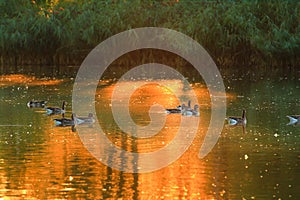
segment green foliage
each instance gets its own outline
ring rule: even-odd
[[[76,58],[78,53],[83,51],[83,58],[88,51],[107,38],[117,33],[134,28],[152,26],[170,28],[186,34],[196,40],[205,47],[219,65],[223,66],[282,65],[286,64],[299,65],[300,45],[300,3],[296,1],[215,1],[186,1],[166,0],[155,1],[137,0],[107,0],[103,1],[93,0],[45,0],[33,1],[14,0],[8,1],[0,0],[0,54],[2,62],[6,58],[17,57],[21,60],[34,60],[46,57],[50,58],[50,64],[68,64],[70,58]],[[78,65],[83,60],[78,60],[73,62]]]

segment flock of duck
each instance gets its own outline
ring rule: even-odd
[[[184,116],[200,116],[199,107],[196,103],[194,106],[194,110],[192,107],[191,109],[191,102],[189,99],[187,107],[183,102],[183,104],[176,107],[177,108],[166,109],[166,113],[169,114],[181,114]],[[228,124],[232,126],[242,125],[245,126],[247,122],[246,115],[246,111],[244,108],[242,111],[242,116],[240,117],[234,116],[230,116],[225,119],[226,121],[227,119]],[[289,115],[286,117],[290,120],[288,124],[286,125],[300,125],[300,115]]]
[[[177,106],[177,108],[167,109],[166,108],[166,113],[169,114],[177,114],[179,113],[183,115],[184,116],[200,116],[199,107],[196,103],[194,106],[194,108],[191,108],[191,102],[189,99],[187,107],[184,103],[181,105]]]
[[[27,103],[27,106],[30,108],[41,108],[45,109],[46,113],[46,115],[50,116],[53,115],[60,115],[63,117],[53,119],[55,126],[64,127],[68,126],[72,126],[72,130],[74,131],[76,130],[75,127],[76,125],[89,124],[93,124],[95,121],[94,117],[92,113],[89,113],[87,117],[79,116],[78,116],[74,113],[72,113],[71,118],[66,118],[65,116],[66,110],[65,108],[67,104],[66,100],[62,102],[62,107],[51,107],[46,105],[47,103],[47,101],[38,101],[32,100]]]
[[[66,113],[65,107],[67,104],[66,100],[62,102],[62,108],[56,107],[47,107],[47,101],[38,101],[32,100],[27,103],[28,108],[41,108],[45,109],[47,116],[54,115],[61,115],[63,118],[57,118],[53,119],[55,126],[65,127],[66,126],[72,126],[72,130],[76,130],[75,127],[76,125],[87,124],[93,124],[95,121],[93,114],[89,113],[87,117],[78,116],[74,113],[72,113],[71,118],[65,118],[65,111]],[[193,116],[200,117],[199,105],[195,104],[193,109],[191,106],[191,101],[189,100],[187,105],[183,104],[178,106],[175,108],[170,108],[165,110],[167,114],[180,114],[184,116]],[[245,126],[247,122],[245,109],[243,109],[241,117],[231,116],[224,119],[227,120],[229,125],[234,126],[240,125]],[[291,121],[286,125],[300,125],[300,115],[289,115],[286,117]]]
[[[199,107],[199,105],[195,104],[193,109],[191,106],[191,102],[189,99],[188,104],[188,105],[183,104],[171,109],[166,109],[166,113],[169,114],[181,114],[184,116],[196,116],[196,117],[200,116]],[[227,117],[226,119],[228,122],[228,124],[233,126],[236,125],[246,125],[247,122],[246,117],[246,112],[244,109],[241,117],[237,117],[233,116]]]

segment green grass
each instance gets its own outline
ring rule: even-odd
[[[32,1],[14,0],[8,1],[0,0],[0,58],[1,65],[80,65],[87,53],[102,41],[117,33],[134,28],[152,26],[170,28],[181,32],[191,37],[200,43],[210,54],[218,65],[223,68],[234,67],[244,67],[263,66],[279,68],[288,66],[294,69],[299,66],[300,44],[300,3],[296,1],[209,1],[188,1],[162,0],[158,1],[134,0],[106,0],[102,1],[94,0],[73,0],[56,1],[46,0]]]

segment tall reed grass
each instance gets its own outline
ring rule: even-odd
[[[91,49],[107,38],[117,33],[134,28],[151,26],[168,28],[176,30],[188,35],[200,43],[210,54],[218,65],[223,68],[232,67],[241,67],[264,66],[279,68],[288,66],[296,70],[300,62],[300,3],[296,1],[261,1],[257,0],[251,1],[194,1],[162,0],[158,1],[152,0],[148,1],[144,0],[106,0],[102,1],[94,0],[39,0],[33,1],[14,0],[8,1],[0,0],[0,65],[79,65]]]

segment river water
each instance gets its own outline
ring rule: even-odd
[[[40,75],[23,71],[18,73],[0,75],[0,198],[33,199],[195,199],[300,199],[300,126],[287,126],[288,121],[286,114],[300,114],[300,83],[299,79],[275,78],[265,78],[252,81],[239,78],[225,81],[227,96],[227,115],[241,115],[242,109],[246,109],[247,126],[228,126],[224,119],[224,127],[218,142],[206,157],[199,159],[198,154],[209,124],[211,111],[209,94],[205,85],[199,82],[190,84],[198,99],[201,114],[197,134],[189,147],[180,158],[166,167],[149,173],[129,173],[108,167],[91,155],[82,142],[77,131],[72,131],[70,127],[55,127],[53,121],[57,116],[46,116],[45,110],[28,108],[25,104],[32,99],[48,100],[48,105],[60,107],[63,100],[68,101],[65,117],[70,117],[72,110],[72,91],[75,75],[53,77],[46,74]],[[158,112],[166,121],[164,128],[157,134],[150,138],[138,139],[128,136],[114,121],[111,109],[111,96],[115,88],[115,82],[111,80],[103,80],[99,83],[95,97],[95,108],[97,112],[97,120],[111,142],[123,149],[140,153],[148,152],[162,148],[174,138],[181,120],[195,120],[196,117],[183,118],[180,114],[167,115],[162,112]],[[155,83],[150,81],[130,97],[130,113],[134,122],[142,126],[151,123],[148,111],[152,103],[158,103],[166,107],[175,107],[181,102],[166,89],[155,86],[160,81],[156,79]],[[188,92],[180,80],[162,80],[178,89],[178,95],[188,97]],[[111,152],[107,152],[112,160],[122,163],[121,155]],[[127,162],[137,163],[140,159],[136,157]],[[136,80],[122,84],[135,84]],[[161,160],[152,160],[159,163]]]

